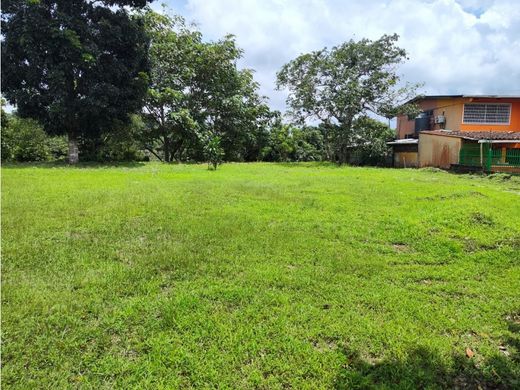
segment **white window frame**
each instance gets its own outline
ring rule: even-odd
[[[496,103],[492,102],[482,103],[475,103],[469,102],[463,104],[462,117],[462,124],[484,125],[500,125],[507,126],[511,124],[511,108],[512,104],[510,103]],[[465,106],[468,105],[492,105],[490,104],[497,105],[508,106],[509,110],[508,117],[508,121],[507,123],[499,122],[500,123],[492,122],[467,122],[464,120],[465,112]]]

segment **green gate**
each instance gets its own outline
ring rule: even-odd
[[[483,143],[481,144],[466,144],[461,147],[459,155],[459,164],[467,166],[482,167],[484,171],[491,172],[493,166],[501,167],[505,166],[514,167],[520,167],[520,149],[492,149],[491,143]]]
[[[483,167],[485,162],[481,156],[480,144],[463,144],[460,150],[459,157],[459,164],[467,166],[476,166]],[[484,144],[483,147],[489,148],[489,144]],[[485,157],[486,153],[483,154]]]

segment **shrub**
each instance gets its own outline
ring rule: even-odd
[[[262,160],[275,162],[296,161],[318,161],[322,160],[323,154],[323,137],[319,130],[309,127],[300,128],[293,126],[280,123],[272,127],[268,139],[268,145],[262,149],[260,155]]]
[[[9,125],[9,116],[5,113],[3,109],[1,111],[1,135],[0,139],[1,143],[1,161],[9,161],[13,160],[13,155],[14,143],[13,134]]]
[[[109,132],[105,133],[101,133],[98,137],[92,138],[82,138],[80,141],[80,159],[84,161],[114,162],[119,161],[142,161],[146,159],[138,139],[143,126],[141,119],[136,115],[132,116],[130,124],[126,125],[121,125]]]
[[[49,150],[50,155],[53,160],[67,160],[68,154],[68,144],[67,140],[65,136],[56,136],[47,138],[47,143]]]
[[[224,151],[221,145],[221,137],[214,135],[208,137],[204,146],[204,156],[208,163],[208,169],[212,166],[215,171],[217,169],[218,165],[222,164],[224,153]]]
[[[350,162],[359,165],[372,165],[381,166],[388,165],[391,160],[391,149],[386,142],[394,137],[394,131],[384,123],[368,117],[364,116],[357,119],[353,126],[353,143],[355,146],[351,148]]]
[[[11,160],[23,162],[30,161],[47,161],[52,157],[48,143],[48,138],[41,125],[36,121],[31,119],[19,118],[15,116],[10,116],[7,126],[2,126],[2,160],[7,161]]]

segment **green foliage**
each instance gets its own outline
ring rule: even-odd
[[[268,145],[262,149],[261,158],[265,161],[277,161],[279,162],[290,161],[294,151],[294,142],[292,138],[291,129],[290,125],[280,125],[272,128],[270,134]]]
[[[7,161],[12,159],[12,153],[10,145],[12,142],[10,139],[8,127],[9,125],[9,115],[4,110],[5,100],[2,98],[0,98],[0,140],[1,144],[0,148],[1,158],[2,161]]]
[[[238,70],[236,63],[243,51],[237,47],[233,36],[228,35],[216,42],[203,42],[201,33],[178,16],[169,16],[166,10],[163,15],[148,10],[141,15],[151,40],[149,53],[151,66],[150,85],[145,105],[147,128],[143,135],[143,143],[146,149],[164,161],[182,161],[203,159],[204,139],[210,134],[218,134],[227,160],[253,160],[258,157],[259,149],[257,139],[261,137],[270,119],[271,114],[268,107],[257,93],[258,85],[253,79],[252,70]]]
[[[354,139],[350,142],[354,145],[351,149],[354,155],[349,156],[354,158],[354,162],[359,165],[387,165],[392,154],[391,148],[386,143],[395,137],[395,131],[385,124],[368,116],[363,116],[356,119],[353,125],[353,135]]]
[[[44,132],[43,128],[37,121],[6,114],[7,121],[2,121],[1,147],[2,151],[2,161],[17,161],[21,162],[36,161],[63,160],[67,156],[68,146],[64,137],[56,136],[49,136]]]
[[[385,118],[391,119],[397,116],[403,115],[409,118],[414,118],[423,111],[422,110],[419,105],[414,102],[409,102],[404,104],[396,106],[392,108],[387,109],[387,110],[384,114]],[[416,98],[420,97],[419,94]]]
[[[66,160],[68,153],[68,143],[65,136],[50,136],[45,133],[41,125],[37,121],[5,114],[6,119],[2,123],[2,161],[61,161]],[[95,138],[89,137],[80,137],[80,145],[82,152],[82,160],[87,161],[99,161],[103,162],[124,161],[143,161],[147,157],[143,154],[139,137],[144,126],[141,118],[137,115],[133,115],[129,124],[123,123],[108,132],[104,132]]]
[[[5,99],[1,98],[0,99],[0,115],[1,113],[0,121],[0,125],[3,127],[7,127],[9,123],[9,116],[5,110],[4,111]]]
[[[113,127],[111,131],[107,132],[102,132],[97,138],[82,138],[80,142],[82,153],[82,160],[87,161],[111,162],[122,161],[142,161],[147,159],[143,152],[141,143],[141,139],[145,126],[142,119],[139,115],[132,115],[129,123],[121,123]]]
[[[398,106],[400,111],[404,110],[405,102],[415,95],[416,85],[399,86],[399,76],[395,73],[396,66],[406,59],[406,51],[396,46],[398,35],[385,35],[375,41],[364,39],[356,42],[351,40],[329,50],[325,49],[302,55],[282,67],[277,76],[278,88],[286,88],[290,91],[287,103],[294,118],[301,123],[311,119],[318,120],[328,128],[333,128],[334,159],[342,163],[347,162],[353,138],[353,126],[356,119],[370,112],[386,117],[394,116]]]
[[[18,161],[22,162],[29,161],[45,161],[49,160],[51,156],[49,146],[47,142],[47,136],[42,127],[35,120],[18,118],[13,115],[9,120],[8,126],[2,126],[2,160],[7,161]]]
[[[265,161],[283,162],[288,161],[321,161],[323,154],[323,137],[318,129],[311,127],[305,127],[301,128],[279,122],[271,128],[267,144],[262,150],[261,155],[261,159]]]
[[[49,151],[52,160],[61,161],[66,161],[68,154],[68,145],[67,140],[65,136],[47,136],[47,141],[46,141]]]
[[[103,1],[75,0],[42,0],[38,1],[7,1],[2,3],[2,92],[11,104],[16,104],[18,115],[39,120],[49,134],[66,134],[72,142],[78,137],[96,138],[101,130],[108,131],[117,123],[128,122],[128,114],[140,110],[146,89],[147,53],[148,41],[140,22],[129,15],[125,5],[143,6],[148,2],[144,0],[111,0]]]
[[[11,129],[13,129],[8,124],[9,120],[4,120],[4,112],[2,109],[2,123],[0,140],[1,144],[0,151],[1,149],[1,161],[12,161],[14,157],[15,143],[14,134]],[[8,118],[6,114],[5,116],[7,118]]]
[[[214,135],[210,135],[212,136],[208,136],[204,145],[204,156],[208,163],[208,168],[211,167],[216,170],[218,166],[223,162],[223,158],[225,153],[221,145],[221,137]]]
[[[142,135],[142,142],[146,149],[160,159],[167,162],[180,159],[188,145],[198,142],[198,124],[193,120],[189,108],[189,94],[185,92],[190,86],[194,73],[195,60],[198,47],[202,45],[200,33],[189,28],[181,17],[157,13],[147,8],[141,15],[146,30],[151,40],[151,44],[149,49],[150,73],[149,87],[145,103],[145,112],[146,128]]]
[[[11,389],[156,389],[356,389],[517,389],[520,376],[520,239],[520,181],[425,171],[350,167],[311,163],[289,164],[225,164],[214,173],[202,165],[148,164],[115,167],[84,165],[79,169],[61,166],[3,166],[2,172],[2,388]],[[476,354],[471,360],[465,354],[466,347]]]

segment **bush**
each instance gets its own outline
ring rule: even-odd
[[[118,134],[112,133],[98,139],[80,139],[80,157],[81,161],[115,162],[143,161],[145,156],[136,142]]]
[[[48,161],[51,157],[51,152],[48,143],[48,138],[42,127],[36,120],[20,118],[10,115],[7,126],[2,126],[2,135],[1,139],[2,153],[2,161],[17,161],[21,162],[34,161]]]
[[[62,160],[67,157],[68,147],[67,141],[65,137],[49,137],[44,131],[42,126],[36,120],[22,118],[2,112],[2,132],[1,139],[2,161],[15,161],[22,162],[37,161]]]
[[[388,165],[391,161],[391,149],[387,144],[388,140],[392,139],[395,135],[393,130],[385,124],[369,117],[363,116],[356,120],[353,127],[353,145],[350,157],[350,162],[357,165],[368,165],[383,166]]]
[[[278,124],[271,128],[268,141],[268,145],[262,149],[260,156],[265,161],[279,162],[292,161],[321,161],[323,157],[323,137],[319,130],[309,127],[300,128],[289,125]]]
[[[134,115],[129,125],[121,125],[109,132],[103,133],[95,138],[81,138],[79,147],[80,151],[80,160],[85,161],[111,162],[124,161],[142,161],[147,159],[138,140],[140,131],[142,133],[143,124],[142,120],[136,115]]]
[[[1,115],[1,135],[0,139],[1,143],[1,161],[13,161],[13,153],[14,145],[13,134],[9,126],[9,118],[2,108]]]
[[[2,109],[2,132],[1,137],[2,161],[16,161],[20,162],[33,161],[66,160],[68,155],[68,143],[65,136],[49,136],[44,132],[43,128],[36,120],[20,118],[15,115],[6,114]],[[146,159],[137,140],[137,136],[142,123],[136,115],[130,125],[121,127],[106,134],[102,134],[96,138],[80,138],[80,158],[84,161],[137,161]]]
[[[295,144],[294,157],[294,161],[321,161],[323,158],[323,151],[324,147],[323,136],[319,130],[311,127],[305,127],[301,129],[295,129],[293,132],[293,136]]]
[[[53,160],[63,161],[67,160],[68,156],[68,142],[66,136],[57,136],[53,137],[47,137],[47,143],[49,150],[50,155]]]

